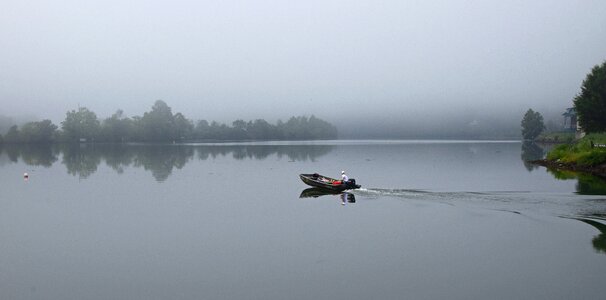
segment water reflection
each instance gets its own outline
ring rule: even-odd
[[[66,168],[68,174],[84,179],[95,173],[102,162],[121,175],[127,167],[141,168],[150,172],[157,181],[164,181],[172,174],[173,170],[182,168],[190,161],[195,159],[202,160],[214,159],[230,156],[238,161],[247,159],[262,160],[275,154],[279,158],[286,158],[290,161],[315,161],[315,159],[332,151],[333,146],[325,145],[187,145],[132,145],[110,144],[62,144],[60,145],[6,145],[0,148],[0,156],[6,155],[9,161],[15,163],[20,161],[30,166],[37,166],[50,167],[61,158],[61,162]]]
[[[580,218],[576,220],[578,220],[590,225],[594,227],[601,232],[593,238],[592,243],[593,246],[596,251],[599,252],[606,254],[606,225],[591,219]]]
[[[97,171],[97,168],[101,161],[101,152],[96,147],[88,145],[82,145],[76,144],[74,145],[62,145],[61,149],[63,154],[62,164],[66,166],[68,174],[76,176],[83,179],[88,177]]]
[[[249,159],[262,160],[272,155],[277,155],[278,158],[288,157],[289,161],[315,161],[316,158],[324,155],[332,151],[333,146],[325,145],[224,145],[202,146],[196,148],[199,160],[205,160],[209,158],[215,158],[219,156],[227,156],[232,153],[232,158],[239,160]]]
[[[58,160],[57,151],[51,145],[47,144],[35,145],[36,144],[14,145],[9,144],[0,149],[0,155],[4,149],[8,157],[11,162],[18,162],[20,157],[25,164],[32,166],[36,166],[49,167]]]
[[[307,188],[301,192],[299,198],[317,198],[323,196],[336,196],[338,195],[340,200],[342,204],[351,203],[356,203],[355,195],[351,193],[347,192],[340,192],[328,191],[323,189],[317,188]]]
[[[541,167],[537,165],[531,163],[528,161],[538,160],[543,158],[545,154],[545,150],[542,147],[535,143],[530,141],[523,141],[521,148],[521,159],[525,167],[529,172]]]
[[[547,168],[547,172],[551,174],[555,178],[559,180],[578,180],[576,186],[576,192],[583,195],[606,195],[606,179],[588,174],[570,171]],[[521,159],[523,162],[526,169],[530,172],[541,167],[540,165],[531,163],[529,161],[543,159],[546,153],[554,145],[539,145],[533,142],[526,141],[522,143],[521,150]]]
[[[576,187],[578,193],[585,195],[606,195],[606,180],[595,176],[580,174],[578,177],[578,181]]]
[[[159,146],[157,147],[144,147],[133,156],[134,164],[135,167],[142,167],[146,170],[151,172],[153,177],[158,181],[163,181],[167,179],[175,168],[178,169],[182,169],[194,156],[194,148],[186,146],[177,146],[173,147],[169,146]]]
[[[576,188],[576,192],[583,195],[606,195],[606,179],[595,176],[588,174],[562,170],[547,168],[547,172],[553,175],[555,179],[562,180],[577,180]]]

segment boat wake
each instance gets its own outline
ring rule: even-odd
[[[389,197],[412,198],[424,198],[428,199],[433,198],[439,198],[456,199],[463,198],[467,199],[472,198],[478,198],[501,199],[508,198],[503,195],[515,195],[528,194],[531,192],[521,191],[500,191],[480,192],[464,191],[454,192],[430,191],[418,189],[396,189],[374,188],[362,188],[356,190],[350,191],[357,195],[371,197],[383,197],[387,196]]]
[[[350,191],[350,192],[354,194],[371,198],[376,198],[388,196],[389,197],[413,198],[417,198],[422,196],[426,196],[432,193],[427,191],[422,190],[410,189],[392,189],[370,188],[362,188]]]
[[[580,216],[591,215],[596,219],[596,212],[602,213],[601,217],[606,216],[606,202],[603,196],[584,196],[580,200],[577,194],[559,193],[545,193],[525,191],[433,191],[418,189],[397,189],[375,188],[362,188],[348,191],[363,200],[393,199],[440,203],[447,205],[473,207],[519,214],[545,214],[560,216]]]

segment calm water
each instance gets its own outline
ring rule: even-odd
[[[552,173],[522,161],[543,156],[543,149],[515,142],[419,141],[330,141],[324,142],[149,146],[4,147],[0,154],[0,299],[580,299],[601,298],[606,292],[602,277],[606,272],[606,190],[604,180],[567,173]],[[298,174],[315,172],[336,177],[343,168],[364,187],[347,195],[317,195],[298,179]],[[24,181],[23,172],[31,175]]]

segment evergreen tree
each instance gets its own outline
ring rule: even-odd
[[[574,106],[578,116],[578,122],[585,132],[590,133],[606,131],[606,61],[599,65],[594,66],[592,70],[583,82],[581,88],[581,93],[574,98]]]

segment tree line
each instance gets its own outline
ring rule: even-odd
[[[173,114],[172,110],[163,100],[157,100],[149,111],[140,116],[126,117],[121,109],[108,118],[100,120],[94,112],[84,107],[68,111],[60,128],[49,120],[29,122],[21,126],[13,125],[4,136],[0,135],[0,143],[40,143],[63,142],[110,142],[114,143],[133,142],[158,142],[217,141],[270,140],[298,140],[331,139],[337,138],[337,128],[333,125],[312,115],[311,117],[302,116],[292,117],[286,122],[279,120],[276,124],[272,124],[262,119],[251,121],[237,120],[232,122],[231,126],[214,121],[199,120],[195,123],[180,112]]]

